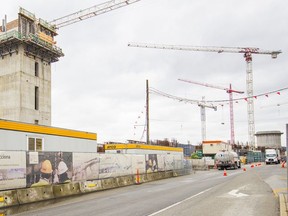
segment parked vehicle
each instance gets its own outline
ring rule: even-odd
[[[239,157],[237,153],[232,151],[221,151],[217,153],[216,154],[214,160],[215,160],[215,164],[218,170],[229,169],[233,168],[234,169],[241,168],[241,162]]]
[[[266,149],[265,152],[265,163],[268,164],[279,164],[280,162],[280,151],[276,149]]]

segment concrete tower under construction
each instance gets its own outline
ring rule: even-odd
[[[55,45],[54,37],[57,35],[55,26],[41,19],[36,19],[35,15],[20,7],[18,15],[18,19],[8,22],[6,16],[2,21],[2,25],[0,28],[0,119],[4,119],[29,123],[45,125],[51,125],[51,63],[58,61],[59,57],[63,56],[62,50]]]

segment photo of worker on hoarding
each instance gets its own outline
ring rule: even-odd
[[[34,187],[52,184],[63,183],[71,182],[70,181],[72,177],[72,152],[33,152],[33,154],[29,154],[27,151],[27,158],[26,179],[27,187]]]
[[[146,155],[146,171],[147,173],[156,172],[158,171],[158,165],[157,154],[150,154]]]

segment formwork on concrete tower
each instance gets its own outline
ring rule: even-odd
[[[57,36],[56,27],[41,19],[37,19],[35,15],[24,9],[20,8],[17,19],[7,23],[7,18],[4,19],[0,28],[0,118],[4,119],[44,125],[51,125],[51,63],[58,61],[60,57],[65,56],[59,47],[55,46],[54,36]]]

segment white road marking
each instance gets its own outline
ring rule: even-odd
[[[234,196],[238,198],[239,197],[245,197],[249,195],[242,193],[238,193],[239,190],[233,190],[231,191],[227,194]]]
[[[173,204],[165,208],[153,213],[147,216],[154,216],[169,209],[174,207],[189,200],[198,196],[206,192],[207,192],[213,188],[209,188],[201,192],[199,192],[199,193],[187,198],[183,200]]]

